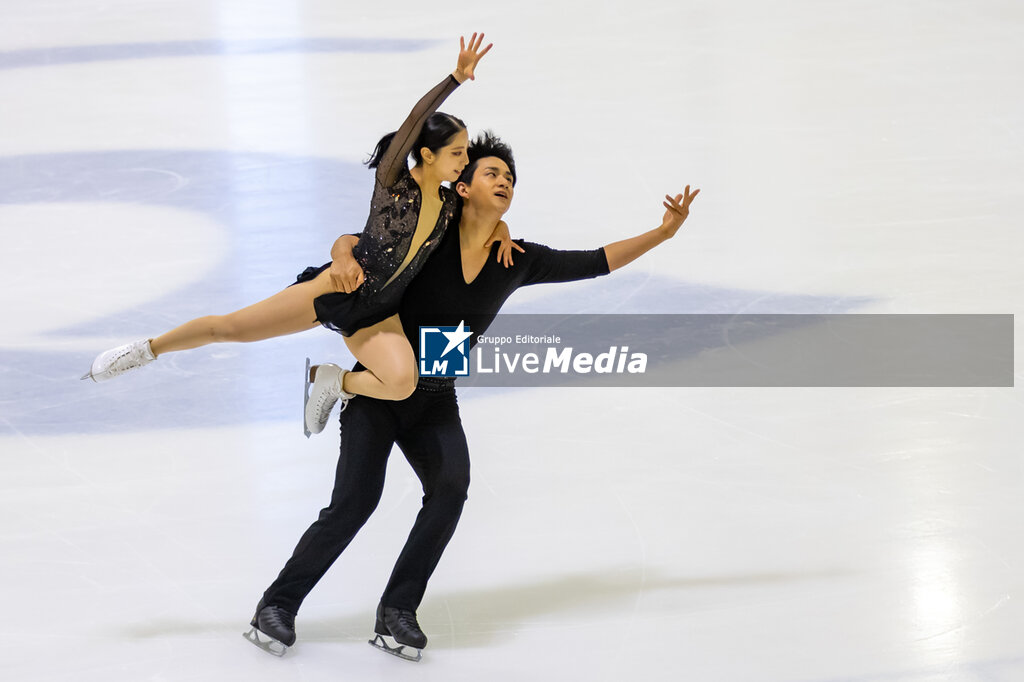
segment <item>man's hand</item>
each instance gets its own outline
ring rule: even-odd
[[[359,263],[353,255],[352,251],[359,239],[354,235],[343,235],[336,240],[331,251],[332,261],[329,273],[333,289],[340,292],[351,293],[364,283],[364,273]]]
[[[691,193],[689,184],[687,185],[683,194],[677,194],[674,198],[670,195],[666,195],[663,204],[667,210],[664,215],[661,229],[667,233],[667,237],[672,238],[689,215],[689,207],[695,197],[699,194],[700,190],[696,189]]]
[[[330,275],[334,289],[346,293],[353,293],[364,281],[364,273],[358,261],[350,257],[347,259],[331,261]]]
[[[628,264],[640,256],[674,236],[688,215],[690,205],[700,190],[690,191],[689,184],[683,193],[675,196],[666,195],[663,205],[667,209],[660,226],[639,235],[609,244],[604,247],[605,254],[610,271],[616,270]]]

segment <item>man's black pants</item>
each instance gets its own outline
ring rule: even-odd
[[[281,573],[264,594],[264,604],[279,606],[295,614],[306,596],[353,539],[375,509],[382,494],[388,457],[393,444],[397,443],[424,486],[423,504],[382,597],[383,605],[416,611],[423,597],[427,583],[458,523],[469,485],[469,451],[461,423],[453,381],[423,381],[411,397],[403,401],[385,401],[362,397],[353,398],[341,415],[341,448],[330,505],[321,511],[318,518],[303,535]]]

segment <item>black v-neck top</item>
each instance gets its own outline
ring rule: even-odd
[[[405,291],[400,307],[400,317],[407,337],[418,354],[419,326],[456,326],[462,321],[473,334],[470,345],[475,345],[477,336],[486,330],[510,295],[518,288],[534,284],[564,282],[592,278],[610,273],[603,248],[587,251],[556,250],[540,244],[515,239],[526,251],[513,253],[514,265],[508,268],[496,261],[497,243],[492,247],[492,251],[476,278],[468,284],[464,278],[458,228],[447,231],[437,248]]]

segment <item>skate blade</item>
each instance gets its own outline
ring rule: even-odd
[[[93,379],[95,381],[91,371],[81,376],[81,380]]]
[[[415,662],[419,662],[422,657],[422,650],[410,646],[398,644],[394,637],[376,634],[374,639],[367,641],[370,645],[380,650],[408,661]],[[415,652],[415,655],[410,654],[405,652]]]
[[[303,423],[303,430],[304,434],[307,439],[312,435],[307,426],[305,416],[308,403],[311,384],[310,375],[310,360],[307,356],[305,360],[304,383],[304,395],[302,415]]]
[[[270,654],[281,658],[288,651],[288,646],[253,627],[248,633],[243,633],[243,637],[248,641]]]

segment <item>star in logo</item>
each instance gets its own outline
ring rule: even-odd
[[[449,332],[444,331],[440,332],[448,339],[447,345],[439,357],[443,357],[458,347],[467,339],[472,335],[471,331],[465,329],[463,319],[456,330]]]

